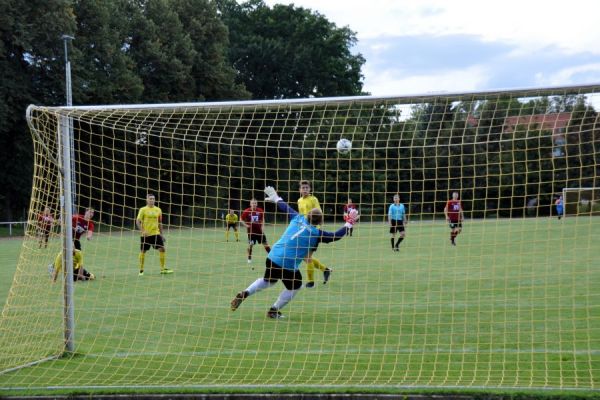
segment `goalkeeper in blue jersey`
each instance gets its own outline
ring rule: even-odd
[[[341,239],[358,219],[358,210],[351,210],[344,226],[335,232],[325,232],[316,227],[323,222],[323,215],[320,209],[313,208],[306,216],[299,214],[281,199],[273,187],[266,187],[265,192],[267,201],[276,203],[281,211],[289,214],[290,222],[287,228],[281,237],[273,246],[266,259],[266,269],[263,277],[256,280],[245,290],[238,293],[231,302],[231,308],[234,312],[247,297],[273,285],[280,279],[286,288],[280,294],[277,300],[267,313],[268,317],[274,319],[282,318],[281,309],[293,299],[302,286],[302,276],[299,270],[301,262],[321,243],[329,243]]]

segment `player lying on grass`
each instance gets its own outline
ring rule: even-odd
[[[290,223],[281,237],[273,246],[266,259],[266,269],[263,277],[256,280],[246,289],[236,294],[235,298],[231,302],[231,308],[234,312],[246,298],[273,285],[280,279],[286,288],[280,294],[277,300],[267,312],[267,316],[274,319],[282,318],[281,309],[293,299],[302,286],[302,276],[299,270],[300,263],[321,243],[329,243],[341,239],[358,219],[358,211],[352,210],[349,214],[344,226],[335,232],[325,232],[316,227],[323,222],[323,215],[321,211],[315,208],[309,211],[307,216],[298,213],[290,207],[278,195],[273,187],[265,188],[266,200],[277,204],[279,209],[289,215]]]
[[[94,280],[95,278],[94,274],[90,273],[83,268],[83,258],[81,250],[73,249],[73,281],[82,280],[80,281],[90,280]],[[61,251],[56,257],[54,263],[48,264],[48,271],[51,277],[53,283],[56,282],[59,273],[63,267],[63,256]]]

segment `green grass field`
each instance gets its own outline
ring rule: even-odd
[[[467,222],[456,247],[450,247],[446,223],[410,223],[399,253],[391,252],[385,224],[359,223],[353,237],[320,247],[316,257],[335,270],[329,284],[302,290],[284,311],[285,320],[270,320],[264,315],[283,287],[280,283],[247,299],[235,313],[228,310],[231,298],[263,273],[265,250],[255,247],[254,271],[245,261],[245,242],[225,242],[222,228],[173,230],[168,233],[168,266],[176,271],[170,276],[158,275],[158,253],[148,252],[145,277],[137,277],[138,237],[129,232],[98,232],[93,241],[84,243],[85,266],[99,277],[95,282],[76,283],[76,355],[0,374],[0,389],[92,387],[270,388],[360,388],[373,390],[399,387],[575,389],[594,392],[600,387],[600,218],[584,217],[560,220],[544,218]],[[61,348],[60,286],[48,283],[45,268],[60,246],[56,239],[48,250],[38,250],[32,241],[31,261],[18,270],[16,290],[9,293],[22,240],[0,240],[0,300],[12,295],[15,306],[26,303],[33,297],[50,298],[42,317],[35,313],[35,326],[48,326],[42,348]],[[284,226],[268,227],[267,236],[273,243]],[[23,328],[18,341],[28,343],[28,328]],[[34,289],[18,288],[29,281]]]

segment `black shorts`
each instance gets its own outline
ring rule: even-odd
[[[405,231],[404,225],[402,220],[391,220],[390,227],[390,231],[389,229],[390,234],[394,234],[398,232],[400,232],[400,233]]]
[[[248,242],[250,245],[261,244],[268,244],[266,236],[262,233],[248,233]]]
[[[91,276],[91,275],[87,270],[83,269],[82,277],[80,278],[79,274],[79,270],[77,270],[73,271],[73,281],[82,280],[89,280]]]
[[[74,242],[74,248],[81,251],[81,243],[79,239],[75,239]]]
[[[450,229],[453,229],[462,228],[462,223],[460,222],[450,222],[449,225]]]
[[[232,228],[237,231],[237,224],[233,223],[227,223],[227,228],[226,226],[227,230],[233,229]]]
[[[144,252],[148,250],[152,247],[155,249],[164,248],[164,244],[163,240],[162,235],[151,235],[153,236],[140,237],[140,241],[141,243],[140,247],[141,251],[145,251]]]
[[[278,265],[268,258],[266,260],[266,267],[264,276],[264,280],[271,283],[281,280],[285,287],[289,290],[299,290],[302,286],[302,276],[299,270],[291,270],[283,268]]]

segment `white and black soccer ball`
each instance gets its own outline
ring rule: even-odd
[[[146,131],[142,131],[137,134],[137,138],[136,139],[135,144],[139,146],[145,146],[147,143],[147,133]]]
[[[346,155],[351,151],[352,147],[352,142],[347,139],[343,138],[338,141],[336,146],[338,153],[342,155]]]

